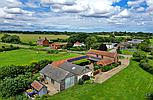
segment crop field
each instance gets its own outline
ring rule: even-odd
[[[50,40],[59,38],[60,39],[66,39],[70,36],[64,35],[53,35],[39,34],[10,34],[13,35],[18,35],[21,39],[22,42],[28,42],[32,41],[33,43],[37,43],[36,42],[39,38],[40,36],[43,40],[45,37]],[[0,39],[3,35],[4,34],[0,34]]]
[[[0,52],[0,66],[15,65],[25,65],[29,64],[33,62],[36,62],[42,60],[49,59],[47,60],[52,60],[52,61],[64,59],[74,57],[79,55],[77,54],[71,53],[61,52],[58,54],[47,54],[47,52],[45,51],[37,51],[26,49],[19,49],[17,50],[8,51],[4,52]]]
[[[145,94],[153,91],[153,75],[152,75],[140,68],[137,62],[133,61],[131,61],[130,65],[125,69],[120,72],[108,80],[101,84],[91,84],[77,85],[62,92],[53,96],[49,97],[48,100],[145,100]]]

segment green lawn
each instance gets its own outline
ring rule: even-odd
[[[48,100],[145,100],[145,94],[149,92],[153,91],[153,76],[145,71],[139,67],[137,62],[133,61],[132,61],[128,67],[119,73],[114,76],[110,79],[106,81],[102,84],[91,84],[77,85],[62,92],[53,96],[48,98]]]
[[[61,52],[58,54],[47,54],[47,52],[45,51],[37,51],[26,49],[17,49],[19,50],[14,50],[5,52],[1,52],[0,55],[0,66],[11,65],[11,64],[16,65],[25,65],[29,64],[33,62],[36,62],[40,60],[49,59],[55,61],[53,60],[58,60],[74,57],[79,55],[77,54],[71,53]]]
[[[27,42],[31,41],[35,43],[36,43],[36,42],[38,39],[40,37],[44,39],[46,37],[48,37],[46,38],[50,40],[59,38],[62,39],[66,39],[70,36],[64,35],[53,35],[39,34],[10,34],[13,35],[18,35],[21,39],[22,42]],[[0,39],[3,35],[4,34],[0,34]]]
[[[129,49],[125,50],[121,50],[122,54],[129,55],[133,55],[133,53],[137,50],[135,49]]]

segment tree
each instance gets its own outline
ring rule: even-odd
[[[140,43],[137,47],[137,49],[139,49],[146,52],[150,52],[151,50],[150,46],[147,42],[144,42]]]
[[[120,49],[120,45],[116,50],[118,54],[121,54],[122,53]]]
[[[97,41],[97,39],[93,36],[89,37],[88,36],[85,40],[86,48],[88,49],[93,47],[91,46],[95,46],[94,45]]]
[[[68,40],[67,48],[68,47],[72,47],[74,43],[78,41],[79,42],[85,42],[85,40],[89,35],[84,33],[80,33],[80,34],[71,35]]]
[[[99,50],[103,51],[107,51],[107,47],[106,44],[104,44],[102,43],[99,48]]]
[[[136,51],[138,52],[134,52],[133,57],[134,60],[138,61],[138,62],[147,58],[146,54],[145,53],[141,51]]]
[[[17,44],[21,42],[19,36],[15,35],[13,35],[3,34],[5,35],[1,38],[2,42],[11,43],[16,43]]]

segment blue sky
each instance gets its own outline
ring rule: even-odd
[[[153,0],[1,0],[0,3],[0,30],[11,30],[34,31],[83,31],[87,32],[108,31],[132,31],[139,32],[137,31],[149,32],[153,32]]]

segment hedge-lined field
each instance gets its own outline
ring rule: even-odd
[[[39,34],[9,34],[11,35],[15,35],[19,36],[22,42],[26,42],[27,43],[31,41],[34,43],[36,43],[36,42],[39,38],[40,37],[44,39],[46,36],[48,40],[49,39],[50,40],[59,38],[60,39],[66,39],[70,36],[64,35],[53,35]],[[4,34],[0,34],[0,39],[3,35]]]
[[[125,69],[108,80],[101,84],[91,84],[77,85],[62,92],[58,94],[48,98],[48,100],[145,100],[145,94],[153,91],[153,76],[139,67],[138,63],[134,61],[131,61],[130,65]]]
[[[0,42],[0,48],[1,50],[2,46],[6,47],[10,47],[10,45],[7,45]]]
[[[16,50],[3,52],[0,53],[0,66],[13,65],[25,65],[29,64],[33,62],[35,62],[46,59],[54,61],[57,60],[58,60],[74,57],[79,55],[77,54],[71,53],[61,52],[57,54],[49,54],[45,51],[37,51],[26,49],[20,49]]]

